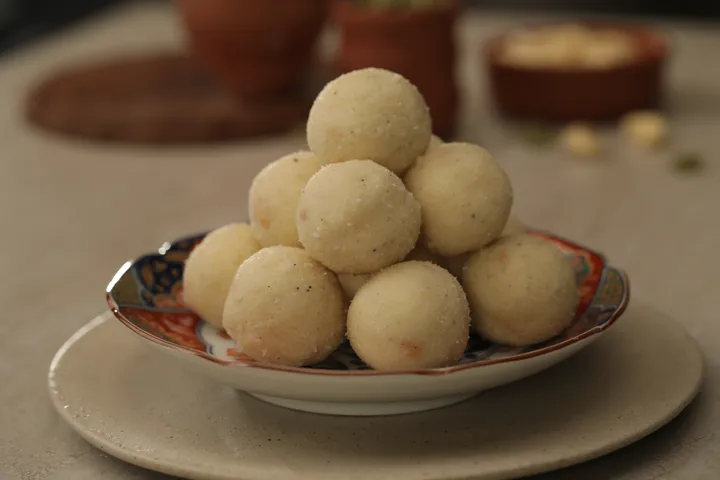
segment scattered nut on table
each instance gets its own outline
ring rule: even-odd
[[[630,141],[643,147],[650,148],[656,147],[664,143],[667,138],[669,129],[667,119],[662,113],[654,111],[636,111],[628,114],[621,120],[621,131]]]
[[[597,155],[601,149],[600,141],[598,136],[594,130],[590,125],[583,123],[572,123],[564,128],[560,133],[560,143],[566,150],[576,156],[589,157]]]

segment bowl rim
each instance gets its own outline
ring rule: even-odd
[[[445,0],[419,8],[396,7],[380,8],[357,4],[346,0],[332,0],[330,8],[331,16],[344,27],[348,25],[372,24],[376,26],[386,27],[401,24],[413,23],[418,19],[432,19],[450,17],[455,17],[461,12],[461,0]]]
[[[592,77],[602,74],[631,71],[643,65],[662,63],[670,57],[672,48],[670,36],[658,28],[648,24],[618,19],[582,18],[575,20],[570,19],[527,22],[506,29],[487,38],[482,42],[480,50],[485,62],[490,68],[525,73],[539,73],[573,77]],[[640,55],[630,61],[606,68],[599,69],[575,67],[559,67],[549,66],[531,67],[509,64],[501,61],[498,50],[504,41],[513,33],[526,29],[530,30],[558,25],[569,25],[582,25],[591,28],[605,29],[623,32],[629,35],[639,42],[644,42]],[[655,48],[647,48],[652,41]]]
[[[182,241],[193,239],[209,232],[204,232],[193,235],[187,235],[170,242],[165,242],[156,252],[144,254],[124,263],[113,276],[106,288],[106,300],[114,317],[140,337],[164,348],[198,357],[223,367],[251,368],[269,371],[319,376],[353,377],[406,375],[439,376],[449,375],[477,368],[521,361],[549,354],[602,333],[611,328],[624,313],[630,301],[630,284],[629,277],[625,271],[605,263],[604,270],[613,269],[621,276],[624,286],[623,297],[619,306],[604,323],[556,344],[519,354],[493,359],[487,359],[439,368],[429,369],[383,370],[333,370],[277,365],[259,362],[248,362],[238,359],[224,360],[203,351],[194,350],[171,342],[151,334],[137,326],[124,315],[112,295],[112,290],[118,282],[133,265],[150,256],[165,255],[169,247]],[[604,256],[590,249],[557,235],[540,230],[527,228],[527,232],[551,237],[570,245],[574,245],[599,256],[605,260]],[[178,309],[179,313],[193,313],[188,309]]]

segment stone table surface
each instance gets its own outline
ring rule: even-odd
[[[106,456],[75,435],[54,412],[47,394],[46,377],[49,362],[60,345],[77,329],[105,308],[103,288],[121,263],[163,241],[245,217],[247,189],[254,174],[268,162],[304,144],[301,135],[228,145],[185,148],[157,148],[102,145],[61,138],[34,130],[22,121],[23,98],[28,88],[42,76],[65,64],[120,54],[179,48],[183,39],[175,15],[168,5],[151,3],[123,6],[0,60],[0,213],[3,229],[0,269],[6,276],[0,290],[0,405],[0,479],[114,480],[165,478]],[[517,215],[527,222],[592,246],[629,271],[633,284],[634,297],[675,318],[699,341],[706,359],[706,380],[700,396],[679,418],[653,436],[606,457],[537,479],[714,480],[720,477],[720,325],[717,302],[720,285],[715,271],[720,265],[715,249],[720,245],[720,77],[720,30],[713,26],[667,23],[659,24],[672,38],[675,57],[668,73],[673,142],[670,148],[654,154],[641,153],[622,143],[611,129],[604,131],[606,155],[594,161],[576,161],[551,148],[543,149],[520,142],[517,130],[491,113],[475,48],[482,38],[517,22],[542,18],[486,12],[465,17],[462,27],[464,46],[462,74],[466,98],[460,137],[486,146],[504,165],[515,183]],[[673,156],[682,151],[698,151],[708,162],[702,174],[681,176],[670,167]]]

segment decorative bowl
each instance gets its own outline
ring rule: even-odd
[[[530,231],[558,245],[573,262],[581,295],[575,321],[565,332],[550,341],[527,348],[514,348],[490,343],[472,335],[465,355],[457,365],[444,368],[408,371],[375,371],[366,366],[346,343],[324,362],[308,367],[287,367],[260,363],[243,354],[240,347],[222,331],[212,326],[182,304],[182,282],[184,262],[190,251],[202,240],[204,233],[164,244],[157,252],[143,256],[122,266],[108,285],[106,295],[111,310],[120,321],[149,344],[176,358],[179,366],[187,366],[272,404],[303,411],[340,415],[386,415],[415,412],[449,405],[471,397],[485,390],[515,381],[539,372],[566,359],[591,343],[614,324],[624,311],[629,301],[629,282],[625,273],[607,264],[603,256],[581,246],[547,233]]]

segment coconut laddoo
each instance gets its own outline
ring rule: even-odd
[[[380,370],[395,370],[437,368],[455,364],[462,356],[468,342],[470,319],[468,301],[460,283],[446,270],[429,262],[409,261],[391,266],[374,275],[360,288],[350,306],[348,313],[348,337],[354,350],[361,359],[373,368]]]
[[[261,246],[254,237],[251,227],[243,222],[224,226],[209,233],[192,251],[186,260],[183,276],[183,299],[185,304],[214,326],[222,329],[222,317],[224,305],[231,283],[239,266],[249,257],[259,250]]]
[[[347,73],[328,83],[317,97],[309,113],[307,124],[307,141],[310,148],[324,163],[342,162],[355,159],[370,159],[399,174],[409,168],[416,159],[427,151],[431,138],[432,128],[429,110],[424,98],[413,84],[399,74],[378,68],[367,68]]]
[[[422,230],[425,243],[430,250],[444,256],[452,256],[480,249],[499,237],[508,220],[513,201],[513,192],[508,176],[487,151],[478,146],[466,143],[446,143],[435,148],[420,158],[405,176],[405,184],[422,206]]]
[[[528,346],[548,340],[562,332],[573,321],[579,301],[579,292],[574,271],[570,263],[558,247],[550,242],[529,234],[521,234],[502,238],[492,245],[472,255],[463,268],[463,283],[471,306],[473,327],[478,333],[493,342],[520,347]]]
[[[243,263],[238,270],[225,302],[223,324],[228,333],[239,345],[243,352],[255,360],[289,366],[302,366],[314,364],[327,358],[343,342],[345,331],[345,305],[342,290],[335,275],[301,249],[295,247],[275,246],[262,249]]]
[[[332,270],[339,273],[372,273],[400,261],[414,248],[420,232],[421,220],[421,207],[397,176],[385,167],[368,160],[354,160],[325,166],[312,177],[306,185],[298,201],[297,228],[301,244],[311,256]]]
[[[276,245],[299,246],[298,234],[295,220],[298,200],[303,188],[312,175],[318,171],[322,164],[312,152],[299,151],[285,156],[269,164],[260,171],[253,181],[249,191],[249,215],[251,225],[259,242],[265,247]]]

